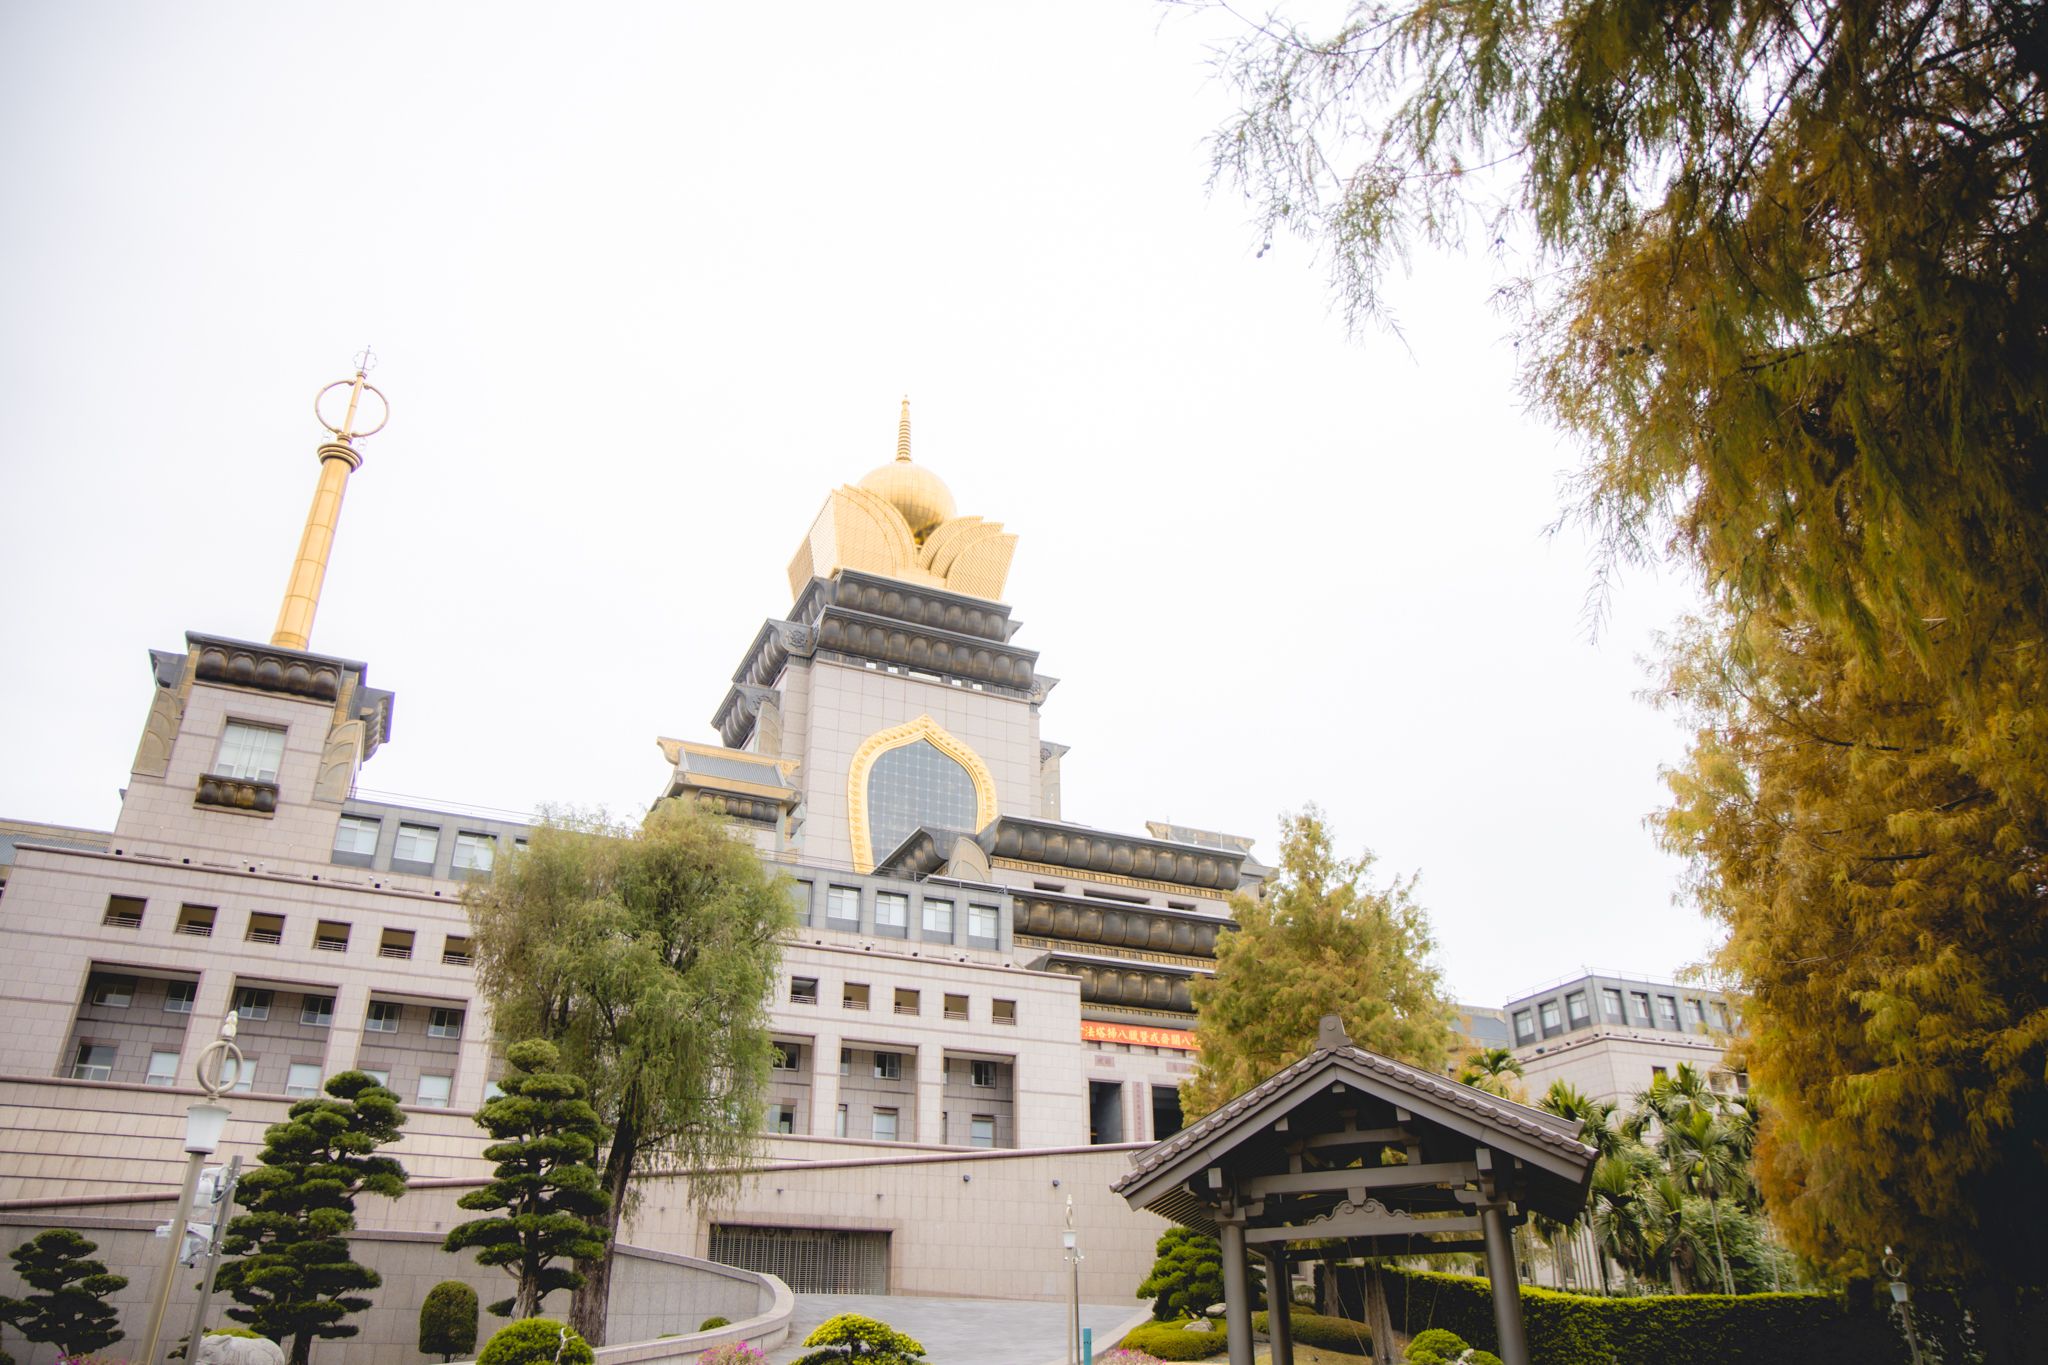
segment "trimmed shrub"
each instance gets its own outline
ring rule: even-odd
[[[1628,1298],[1577,1295],[1524,1286],[1521,1295],[1531,1356],[1547,1365],[1610,1365],[1615,1361],[1657,1361],[1661,1365],[1775,1365],[1791,1359],[1806,1365],[1904,1365],[1906,1348],[1881,1317],[1862,1318],[1848,1313],[1835,1297],[1820,1294],[1666,1295]],[[1495,1347],[1490,1286],[1484,1278],[1388,1268],[1382,1268],[1394,1321],[1414,1327],[1442,1327],[1490,1353]]]
[[[537,1317],[513,1322],[495,1333],[478,1356],[476,1365],[594,1365],[594,1352],[580,1335],[557,1320]]]
[[[1463,1365],[1503,1365],[1501,1358],[1489,1351],[1475,1349],[1469,1349],[1463,1357]]]
[[[696,1365],[765,1365],[766,1359],[765,1354],[750,1344],[743,1341],[707,1349],[698,1356]]]
[[[794,1365],[830,1365],[834,1362],[851,1362],[855,1365],[920,1365],[926,1350],[921,1343],[877,1320],[857,1314],[845,1313],[826,1320],[805,1339],[803,1346],[813,1349],[797,1359]]]
[[[1440,1328],[1431,1328],[1416,1335],[1408,1345],[1406,1356],[1411,1365],[1432,1365],[1432,1361],[1424,1361],[1424,1355],[1434,1360],[1449,1359],[1454,1360],[1468,1350],[1468,1343],[1454,1332]]]
[[[1205,1330],[1189,1330],[1181,1323],[1155,1322],[1141,1326],[1128,1333],[1119,1344],[1121,1350],[1142,1352],[1163,1361],[1176,1362],[1200,1360],[1227,1349],[1227,1334],[1218,1323]]]
[[[701,1332],[708,1331],[730,1325],[730,1321],[726,1317],[714,1315],[703,1320],[697,1330]]]
[[[441,1356],[444,1362],[461,1355],[468,1356],[475,1351],[478,1322],[478,1295],[472,1287],[462,1281],[444,1281],[434,1286],[423,1299],[419,1315],[418,1349],[424,1354]]]
[[[1371,1354],[1369,1328],[1363,1323],[1340,1317],[1317,1314],[1297,1309],[1290,1314],[1289,1323],[1295,1344],[1349,1355],[1366,1356]],[[1253,1322],[1256,1333],[1268,1334],[1270,1330],[1268,1313],[1262,1311],[1254,1314]]]

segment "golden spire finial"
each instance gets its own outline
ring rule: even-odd
[[[315,398],[315,418],[335,437],[318,447],[321,472],[272,640],[273,647],[303,650],[307,648],[349,474],[361,464],[361,456],[353,449],[353,440],[377,434],[389,419],[389,405],[381,391],[367,382],[367,373],[377,359],[367,346],[357,355],[355,376],[326,385]],[[327,420],[319,405],[329,392],[345,386],[349,391],[346,411],[339,425]],[[360,400],[367,391],[384,407],[376,425],[356,430]]]
[[[901,462],[910,462],[910,403],[907,395],[902,399],[896,459]]]

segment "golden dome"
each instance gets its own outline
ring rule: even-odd
[[[870,472],[861,479],[857,486],[884,499],[902,515],[919,544],[938,526],[954,517],[956,509],[953,496],[945,484],[936,474],[911,462],[909,450],[909,404],[907,398],[903,400],[899,428],[898,448],[895,460]]]

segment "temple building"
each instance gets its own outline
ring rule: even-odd
[[[727,1207],[701,1210],[671,1181],[644,1199],[631,1231],[643,1245],[781,1274],[796,1289],[981,1294],[1000,1267],[1007,1296],[1063,1294],[1057,1227],[1063,1180],[1096,1247],[1086,1293],[1120,1301],[1143,1274],[1159,1224],[1108,1195],[1132,1148],[1180,1129],[1177,1087],[1192,1067],[1192,985],[1233,925],[1227,899],[1265,879],[1248,838],[1163,823],[1117,834],[1062,820],[1061,745],[1041,736],[1041,712],[1053,688],[1002,596],[1017,536],[957,506],[937,474],[912,461],[906,400],[893,460],[828,495],[789,563],[789,602],[745,644],[703,739],[659,738],[665,796],[709,805],[786,874],[800,914],[771,1013],[779,1048],[761,1170]],[[341,1069],[371,1070],[410,1111],[399,1155],[416,1181],[377,1236],[431,1233],[460,1218],[452,1197],[487,1173],[472,1116],[497,1066],[489,1021],[475,995],[463,887],[517,853],[528,829],[514,821],[360,799],[356,777],[392,737],[396,700],[359,660],[311,649],[312,626],[348,479],[361,463],[358,407],[382,398],[359,370],[319,455],[321,478],[271,642],[201,632],[147,655],[145,721],[112,831],[0,822],[0,948],[13,968],[0,983],[0,1100],[11,1117],[0,1143],[0,1192],[18,1229],[90,1201],[103,1220],[153,1221],[182,1176],[177,1132],[199,1055],[231,1008],[249,1064],[236,1080],[228,1147],[253,1157],[263,1128]]]

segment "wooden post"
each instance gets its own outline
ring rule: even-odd
[[[1289,1259],[1282,1248],[1266,1252],[1264,1257],[1267,1271],[1267,1295],[1269,1307],[1269,1336],[1271,1343],[1271,1365],[1293,1365],[1294,1358],[1291,1328],[1291,1288],[1289,1280]]]
[[[1228,1358],[1231,1365],[1254,1365],[1251,1298],[1247,1265],[1243,1222],[1241,1215],[1234,1219],[1218,1218],[1219,1242],[1225,1291]]]
[[[1480,1214],[1496,1326],[1498,1353],[1504,1365],[1530,1365],[1519,1292],[1519,1278],[1510,1231],[1506,1219],[1504,1205],[1481,1205]]]

